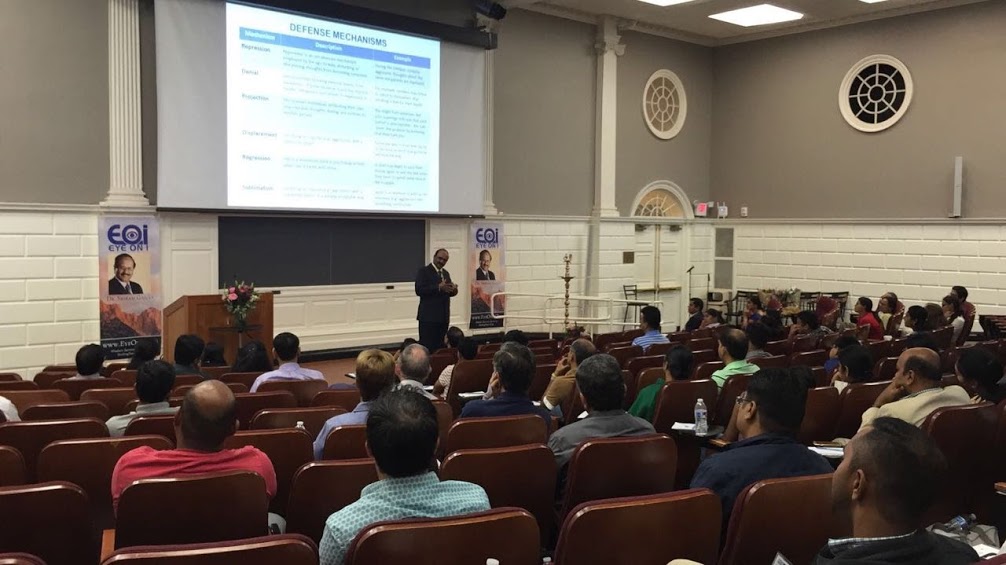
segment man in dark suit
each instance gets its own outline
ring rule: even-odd
[[[450,257],[446,249],[437,249],[432,263],[420,269],[416,276],[415,291],[420,298],[417,317],[419,328],[420,343],[432,352],[444,347],[444,339],[449,325],[450,315],[450,298],[458,294],[458,286],[451,281],[450,275],[444,268]]]
[[[685,331],[694,331],[700,328],[702,320],[704,303],[702,299],[694,297],[690,299],[688,307],[689,318],[685,326]]]
[[[484,280],[492,281],[496,280],[495,275],[489,268],[492,260],[491,253],[487,250],[480,251],[479,260],[479,267],[476,272],[475,280],[479,281]]]
[[[116,256],[114,264],[115,277],[108,281],[108,295],[141,294],[144,292],[141,285],[131,280],[135,267],[135,260],[128,254],[124,253]]]

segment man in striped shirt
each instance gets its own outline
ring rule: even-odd
[[[640,346],[645,351],[651,346],[655,344],[665,344],[670,342],[665,335],[661,333],[661,314],[659,309],[653,306],[646,306],[641,309],[640,316],[640,328],[645,332],[644,335],[636,338],[632,341],[632,345]]]

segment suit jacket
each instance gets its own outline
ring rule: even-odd
[[[476,275],[475,280],[488,280],[492,281],[496,280],[494,272],[490,270],[485,274],[482,269],[476,269]]]
[[[450,301],[451,295],[440,291],[438,287],[441,281],[441,277],[437,272],[434,266],[430,264],[420,269],[417,274],[415,284],[415,292],[420,298],[417,316],[417,320],[425,322],[444,323],[449,323],[450,317]],[[442,268],[443,281],[452,282],[449,272]]]
[[[122,285],[123,284],[114,277],[108,281],[108,295],[118,295],[129,294]],[[142,286],[135,282],[130,281],[129,284],[132,291],[131,294],[143,294]]]
[[[686,323],[685,328],[686,331],[693,331],[698,330],[700,326],[702,321],[702,312],[698,312],[690,316]]]

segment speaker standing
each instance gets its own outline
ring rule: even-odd
[[[415,290],[420,299],[417,317],[419,329],[419,341],[432,353],[444,346],[444,339],[450,322],[450,298],[458,295],[458,286],[452,282],[449,272],[444,268],[449,259],[449,255],[446,249],[438,249],[435,253],[432,263],[420,269],[416,275]]]

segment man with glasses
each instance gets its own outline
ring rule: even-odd
[[[824,458],[810,451],[794,439],[804,417],[808,383],[803,376],[787,369],[763,369],[751,376],[746,392],[737,397],[736,422],[740,440],[729,444],[723,452],[706,459],[698,468],[691,483],[691,488],[708,488],[720,496],[722,506],[723,531],[725,531],[735,500],[747,486],[761,480],[831,473],[833,468]]]

